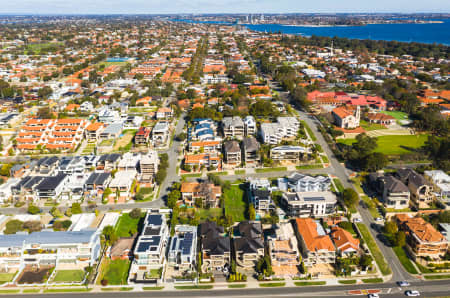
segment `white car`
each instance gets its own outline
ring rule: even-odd
[[[375,293],[371,294],[370,295],[369,293],[368,298],[379,298],[379,295]]]
[[[362,219],[360,218],[355,218],[354,221],[356,223],[362,222]]]
[[[409,290],[405,292],[405,295],[408,296],[420,296],[420,292],[415,290]]]
[[[410,283],[406,281],[400,281],[396,283],[401,287],[406,287],[410,286]]]
[[[379,217],[375,218],[375,221],[383,221],[383,218]]]

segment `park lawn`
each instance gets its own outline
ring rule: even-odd
[[[416,269],[411,261],[408,257],[403,247],[400,247],[396,246],[398,247],[393,247],[393,249],[398,258],[405,269],[408,273],[413,274],[418,274],[417,270]]]
[[[127,284],[127,279],[129,270],[131,263],[129,260],[107,260],[104,269],[102,277],[100,280],[106,279],[109,285],[123,285]]]
[[[384,129],[388,129],[383,125],[374,123],[370,123],[364,120],[360,120],[360,126],[366,131],[379,130]]]
[[[116,234],[119,237],[127,237],[131,236],[138,231],[140,219],[146,216],[144,215],[146,214],[142,214],[141,218],[140,218],[134,219],[129,216],[129,213],[123,213],[119,219],[117,223],[115,228]]]
[[[86,273],[82,270],[58,270],[55,275],[53,282],[79,282],[83,281],[85,274]]]
[[[29,50],[33,51],[35,54],[39,54],[42,49],[48,48],[52,46],[59,46],[65,44],[62,42],[49,42],[47,43],[28,44],[27,46],[26,49],[27,54]]]
[[[391,274],[391,270],[379,248],[376,243],[365,224],[361,223],[357,223],[358,228],[364,241],[367,245],[378,266],[380,270],[383,275],[387,275]]]
[[[247,206],[245,195],[243,189],[241,189],[240,185],[232,185],[230,188],[224,191],[224,195],[225,215],[231,215],[233,222],[238,222],[246,220],[245,213]]]
[[[418,135],[393,135],[376,137],[378,146],[374,151],[383,153],[387,155],[399,155],[411,152],[411,149],[416,149],[422,147],[425,143],[427,141],[428,135],[424,134]],[[350,145],[354,143],[356,139],[339,139],[339,143]]]

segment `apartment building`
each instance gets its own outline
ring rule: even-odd
[[[101,133],[102,133],[106,126],[105,124],[100,122],[95,122],[97,123],[92,123],[87,126],[85,132],[85,138],[86,138],[88,142],[93,142],[95,143],[99,141]]]
[[[232,117],[224,117],[222,120],[222,131],[225,139],[226,138],[236,138],[240,140],[242,140],[244,136],[245,132],[245,128],[244,123],[240,117],[238,116],[234,116]]]
[[[443,235],[430,224],[420,217],[412,217],[406,214],[397,214],[395,217],[399,225],[399,229],[404,231],[406,234],[406,246],[413,259],[422,258],[430,258],[434,260],[439,260],[448,252],[449,244],[445,236]]]
[[[32,151],[41,149],[68,151],[74,150],[83,139],[85,130],[89,123],[86,119],[29,119],[21,128],[16,139],[18,149],[23,152]]]
[[[6,271],[14,269],[20,269],[28,265],[34,266],[45,265],[54,265],[57,269],[59,264],[66,266],[70,264],[80,267],[92,266],[100,255],[100,237],[96,230],[83,230],[79,231],[42,231],[29,234],[22,234],[0,235],[0,269]]]
[[[169,133],[170,135],[169,128],[169,124],[166,122],[159,122],[153,127],[152,132],[152,142],[155,147],[161,147],[166,145],[169,138]]]
[[[318,264],[335,264],[336,252],[333,243],[319,222],[314,220],[311,218],[298,218],[295,220],[297,235],[299,240],[305,266],[312,266]]]
[[[285,210],[289,216],[302,217],[324,217],[334,213],[337,203],[336,196],[332,192],[328,191],[318,192],[311,191],[309,192],[301,192],[291,193],[283,192],[280,204]]]
[[[175,228],[175,235],[171,239],[168,254],[168,265],[171,266],[180,271],[194,271],[196,267],[197,251],[197,226],[180,225],[176,225]]]
[[[201,167],[201,166],[218,168],[219,167],[221,163],[221,159],[218,153],[200,153],[202,154],[185,155],[184,162],[185,165]]]
[[[169,240],[169,229],[165,219],[165,215],[161,214],[147,213],[144,220],[144,225],[141,233],[138,238],[133,252],[134,258],[132,265],[130,269],[129,280],[136,282],[142,282],[159,279],[159,278],[149,275],[150,269],[158,269],[163,267],[166,261],[166,250]]]
[[[312,176],[306,175],[299,173],[292,173],[290,176],[282,178],[278,178],[277,182],[278,184],[278,188],[283,191],[298,192],[303,192],[314,191],[318,192],[323,191],[328,191],[330,187],[331,183],[331,178],[328,176],[322,176],[320,175],[316,176]]]
[[[214,141],[195,141],[189,142],[188,149],[189,153],[196,153],[200,152],[209,153],[219,153],[221,150],[222,145],[221,141],[217,140],[212,140]]]

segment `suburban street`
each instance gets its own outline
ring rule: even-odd
[[[181,295],[185,297],[240,297],[320,297],[347,297],[350,295],[349,291],[360,290],[362,296],[368,290],[378,290],[381,296],[386,297],[405,297],[404,292],[407,290],[420,290],[421,296],[432,297],[446,296],[449,292],[448,287],[448,281],[442,281],[431,281],[425,283],[421,281],[411,282],[411,286],[406,288],[400,288],[394,283],[389,283],[374,285],[363,284],[361,285],[347,285],[329,286],[324,289],[323,286],[295,287],[258,288],[250,289],[234,289],[194,290],[156,291],[149,291],[145,292],[141,291],[119,292],[91,292],[87,294],[92,297],[138,297],[178,297]],[[80,297],[88,293],[64,293],[63,297]],[[32,297],[48,297],[49,294],[33,294]],[[17,297],[22,295],[7,294],[1,297]],[[55,295],[62,295],[60,293]]]

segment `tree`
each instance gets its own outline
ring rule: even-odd
[[[345,188],[343,192],[343,199],[346,206],[351,207],[356,206],[359,201],[359,197],[355,190],[351,188]]]
[[[80,203],[74,202],[76,203],[73,203],[71,207],[72,213],[73,214],[81,214],[82,212],[81,206]]]
[[[109,225],[107,226],[105,226],[102,232],[102,236],[103,235],[107,245],[112,245],[118,238],[115,232],[115,230],[113,226]]]
[[[387,221],[384,226],[384,232],[389,235],[395,235],[398,231],[398,227],[396,222],[392,220],[388,221]]]
[[[41,119],[50,119],[54,117],[50,109],[50,107],[43,107],[39,109],[37,113],[37,117]]]
[[[251,203],[248,208],[249,221],[250,220],[255,220],[256,216],[256,211],[253,205]]]
[[[40,208],[32,204],[31,203],[28,207],[27,213],[28,212],[30,214],[37,214],[41,212]]]
[[[7,222],[4,230],[4,234],[14,234],[18,232],[19,231],[23,230],[23,222],[19,220],[15,219],[14,219]]]
[[[363,163],[363,170],[373,172],[384,168],[388,163],[388,159],[385,154],[378,152],[373,152],[366,156]]]
[[[27,221],[23,223],[23,230],[27,230],[30,233],[40,231],[42,229],[42,225],[41,225],[40,221]]]
[[[52,88],[48,86],[46,86],[38,90],[38,96],[42,98],[47,99],[53,92]]]
[[[406,236],[405,232],[401,231],[398,231],[395,235],[394,241],[394,245],[400,247],[404,247],[406,243]]]
[[[134,219],[137,219],[141,217],[141,209],[139,208],[135,208],[130,212],[129,216]]]
[[[63,213],[56,207],[52,207],[52,210],[51,208],[50,213],[53,217],[58,218],[63,216]]]
[[[366,268],[372,264],[373,260],[373,258],[368,254],[364,254],[360,257],[359,261],[359,265],[364,268]]]

